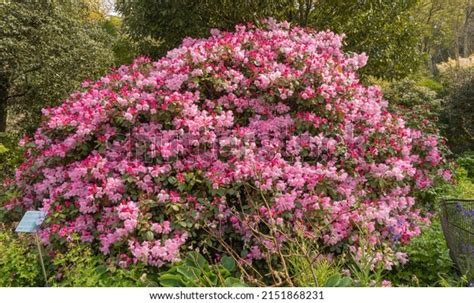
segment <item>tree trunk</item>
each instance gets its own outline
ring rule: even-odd
[[[459,68],[460,66],[460,21],[458,16],[456,19],[456,21],[454,24],[454,31],[455,35],[454,39],[453,48],[454,58],[456,62],[456,68]]]
[[[4,132],[6,131],[7,121],[7,110],[8,88],[8,78],[1,74],[0,75],[0,132]]]
[[[456,67],[459,68],[460,66],[460,55],[459,46],[460,48],[459,41],[459,37],[457,36],[454,43],[454,56],[456,63]]]
[[[463,57],[467,58],[470,54],[469,43],[469,31],[470,23],[473,11],[473,8],[471,0],[468,0],[466,4],[465,11],[465,18],[463,26]]]

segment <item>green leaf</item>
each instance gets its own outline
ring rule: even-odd
[[[5,153],[9,151],[8,147],[7,149],[3,144],[0,144],[0,154]]]
[[[168,179],[167,179],[170,184],[175,184],[177,180],[175,177],[168,177]]]
[[[186,263],[192,266],[195,266],[201,269],[208,269],[209,267],[209,265],[206,259],[200,254],[196,252],[191,252],[188,255],[187,259],[186,257]]]
[[[145,239],[148,241],[152,241],[154,239],[154,235],[152,231],[147,231],[145,234]]]
[[[348,277],[343,277],[345,278],[340,279],[336,286],[339,287],[348,287],[352,286],[352,279]]]
[[[230,272],[232,272],[235,270],[236,266],[235,260],[231,257],[227,255],[224,255],[221,260],[221,265],[225,268]]]
[[[183,265],[177,267],[177,272],[181,274],[185,277],[190,280],[198,280],[201,274],[200,270],[198,268],[190,266]]]
[[[214,273],[216,272],[210,271],[209,271],[204,272],[204,273],[209,281],[206,282],[209,282],[210,280],[210,285],[207,286],[217,286],[218,280],[218,276]],[[206,280],[207,279],[203,280],[206,281]]]
[[[324,287],[336,287],[339,282],[340,278],[340,275],[338,274],[334,274],[329,277],[324,285]]]
[[[101,265],[97,267],[96,266],[95,270],[97,274],[101,276],[107,273],[108,270],[106,266],[105,265]]]
[[[240,281],[240,279],[233,277],[229,277],[225,279],[224,284],[225,287],[245,287],[248,285],[246,285]]]
[[[166,274],[166,273],[162,275],[161,275],[159,279],[160,283],[161,286],[166,287],[181,287],[186,286],[184,282],[179,275]]]

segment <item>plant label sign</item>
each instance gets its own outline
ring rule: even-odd
[[[22,218],[15,231],[18,232],[30,233],[34,233],[38,231],[40,226],[43,222],[45,220],[46,214],[45,212],[41,211],[27,211]]]

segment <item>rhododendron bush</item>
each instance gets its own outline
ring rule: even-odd
[[[123,267],[138,261],[158,267],[177,260],[186,250],[199,249],[214,256],[227,251],[241,263],[258,264],[260,260],[278,253],[280,247],[298,234],[317,243],[325,253],[357,252],[362,238],[371,245],[392,248],[395,256],[404,261],[405,255],[396,252],[397,243],[405,243],[420,232],[419,222],[429,220],[415,206],[415,193],[450,175],[440,154],[437,136],[406,127],[404,120],[387,111],[387,104],[378,87],[361,85],[356,72],[367,62],[367,56],[341,52],[342,37],[330,32],[317,32],[269,20],[259,27],[238,25],[233,33],[213,30],[210,39],[188,39],[156,63],[140,57],[131,66],[123,66],[96,82],[84,82],[84,91],[75,93],[59,107],[44,109],[42,125],[32,138],[24,138],[28,158],[18,169],[13,183],[19,194],[7,207],[27,209],[39,208],[48,212],[48,218],[40,234],[45,243],[60,245],[75,238],[94,244],[101,252],[113,256]]]

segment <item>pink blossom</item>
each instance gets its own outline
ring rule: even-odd
[[[182,45],[155,62],[141,56],[130,65],[121,67],[96,82],[85,82],[83,91],[74,93],[59,106],[43,110],[43,122],[32,138],[25,138],[26,160],[16,171],[15,180],[9,181],[19,194],[5,206],[8,210],[20,206],[26,209],[39,208],[49,212],[51,219],[40,233],[43,242],[54,246],[58,235],[68,239],[76,232],[84,242],[100,242],[103,254],[115,254],[120,266],[127,266],[132,261],[158,266],[179,260],[180,252],[201,241],[209,229],[232,238],[238,248],[248,248],[247,262],[254,261],[274,253],[289,238],[300,234],[331,247],[343,248],[358,253],[361,239],[377,247],[395,247],[406,243],[420,232],[419,224],[429,219],[417,209],[417,194],[442,179],[451,179],[437,136],[409,128],[402,118],[390,112],[379,87],[362,85],[356,71],[367,63],[366,55],[345,54],[341,49],[343,37],[328,31],[319,32],[266,19],[261,28],[250,24],[237,26],[234,33],[214,31],[209,39],[185,39]],[[406,261],[406,256],[396,252],[395,259],[377,255],[376,260],[387,268]],[[273,234],[270,242],[267,227],[270,223],[289,233]],[[209,245],[217,246],[211,237]]]

